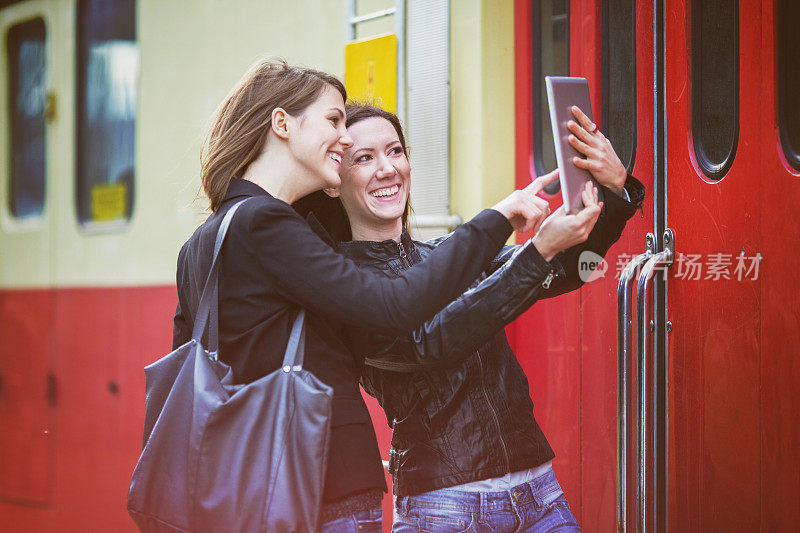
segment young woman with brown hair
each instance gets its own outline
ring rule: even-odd
[[[241,199],[249,198],[234,216],[222,249],[219,294],[219,358],[231,366],[236,383],[251,382],[279,368],[294,318],[302,307],[306,309],[305,367],[334,389],[330,445],[320,522],[325,530],[354,531],[360,521],[362,530],[380,523],[380,503],[385,483],[374,432],[358,387],[361,362],[343,340],[343,324],[355,324],[384,332],[406,334],[460,293],[494,257],[513,230],[534,227],[543,217],[544,207],[531,191],[518,191],[463,226],[424,266],[410,270],[396,280],[360,270],[354,263],[334,252],[290,206],[295,200],[326,187],[338,187],[342,154],[352,143],[345,130],[345,89],[335,77],[315,70],[290,66],[280,61],[262,61],[253,66],[225,99],[218,111],[203,151],[201,179],[212,213],[183,246],[178,257],[177,284],[179,301],[174,318],[173,348],[188,342],[203,285],[208,275],[216,233],[227,210]],[[475,260],[466,265],[458,258],[465,253]]]
[[[546,219],[532,240],[521,246],[508,246],[465,293],[411,334],[401,337],[366,335],[356,330],[350,336],[353,350],[369,354],[362,376],[362,386],[380,401],[393,432],[389,466],[395,494],[395,531],[573,531],[579,528],[550,466],[554,454],[535,419],[527,379],[507,341],[503,328],[539,299],[552,297],[579,287],[578,256],[587,249],[604,256],[644,198],[644,188],[634,177],[628,176],[608,141],[598,134],[583,114],[575,111],[576,123],[569,125],[575,137],[571,142],[590,158],[575,163],[590,169],[604,191],[605,203],[598,203],[597,188],[583,191],[584,210],[576,214],[566,214],[562,207]],[[329,202],[326,219],[335,219],[336,205],[349,224],[352,236],[340,233],[339,251],[365,268],[392,278],[429,261],[453,236],[426,243],[412,240],[405,228],[410,185],[410,169],[403,132],[397,117],[373,106],[353,105],[347,107],[347,127],[354,144],[346,150],[341,172],[342,186],[328,192],[342,200]]]

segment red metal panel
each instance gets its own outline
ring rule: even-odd
[[[392,429],[388,424],[385,412],[376,399],[367,394],[362,388],[361,393],[369,410],[372,423],[375,430],[382,461],[388,461],[391,445]],[[388,492],[384,497],[382,502],[383,516],[383,531],[390,532],[392,527],[393,504],[391,476],[386,469],[384,469],[385,477],[387,482]]]
[[[44,506],[49,503],[52,481],[52,423],[51,410],[48,404],[47,377],[52,365],[52,293],[46,290],[0,290],[0,391],[0,417],[3,427],[0,437],[0,500],[15,502],[22,505]]]
[[[580,520],[581,512],[580,467],[580,422],[581,396],[579,295],[573,293],[554,300],[541,302],[525,313],[508,329],[512,331],[513,347],[529,381],[537,419],[555,452],[554,468],[575,515]],[[535,177],[531,135],[534,110],[531,105],[532,84],[531,71],[531,49],[532,37],[530,0],[515,0],[515,57],[516,75],[515,84],[516,122],[516,187],[524,187]],[[561,204],[559,194],[552,201],[554,207]],[[517,235],[518,242],[524,241],[530,235]],[[571,22],[570,32],[574,35],[575,22]]]
[[[800,365],[797,360],[800,348],[800,278],[797,274],[797,247],[800,242],[800,225],[786,217],[796,212],[800,199],[800,174],[786,164],[777,131],[776,40],[774,2],[763,0],[761,24],[761,117],[760,140],[761,155],[757,197],[764,207],[761,211],[761,249],[765,258],[762,264],[761,305],[761,345],[762,353],[760,370],[761,434],[761,531],[800,531],[800,397],[797,390],[800,383]],[[751,75],[748,80],[756,81]]]
[[[760,293],[762,280],[689,280],[676,278],[679,270],[673,267],[669,284],[669,317],[674,325],[669,352],[670,363],[669,440],[670,472],[670,528],[679,531],[755,531],[759,525],[760,475],[760,388],[758,379],[760,364]],[[701,254],[706,265],[713,253],[754,256],[761,248],[760,229],[761,205],[752,195],[764,182],[760,165],[760,132],[761,96],[759,82],[761,33],[759,4],[740,1],[740,80],[739,139],[734,163],[727,175],[719,182],[707,182],[694,160],[691,133],[691,19],[691,1],[678,0],[667,3],[667,119],[668,225],[675,231],[677,251],[687,254]]]
[[[53,344],[59,357],[54,368],[58,386],[55,433],[55,480],[50,506],[40,509],[0,502],[0,516],[5,527],[13,531],[137,531],[125,510],[125,500],[129,479],[141,449],[141,436],[144,414],[144,380],[143,367],[169,351],[171,344],[171,321],[176,300],[175,287],[162,287],[53,290],[51,295],[54,311],[52,328]]]
[[[634,167],[631,172],[646,186],[647,196],[643,208],[644,218],[638,212],[629,222],[621,239],[607,254],[608,269],[605,277],[591,282],[582,288],[582,388],[583,392],[582,413],[582,455],[583,527],[585,531],[611,531],[615,529],[616,489],[616,403],[617,364],[616,357],[616,292],[620,268],[630,257],[644,252],[646,235],[653,227],[652,175],[653,169],[652,30],[652,3],[638,2],[636,8],[636,101],[637,135]],[[599,65],[599,45],[589,58]],[[599,101],[601,84],[597,83],[595,91]],[[600,116],[599,125],[602,132],[604,122]]]

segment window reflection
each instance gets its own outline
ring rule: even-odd
[[[601,103],[603,132],[612,143],[621,161],[629,172],[633,169],[636,141],[636,38],[635,23],[636,6],[634,0],[605,0],[602,4],[602,84]]]
[[[135,34],[135,0],[82,0],[79,5],[79,75],[77,209],[81,223],[124,221],[131,217],[134,189],[134,170],[135,124],[139,54]]]
[[[532,71],[533,77],[532,110],[539,115],[533,117],[533,130],[532,134],[534,161],[537,174],[541,175],[557,167],[551,124],[544,80],[544,76],[569,76],[569,0],[533,0],[532,11]],[[544,188],[547,193],[554,194],[560,190],[559,182],[557,181]]]
[[[23,218],[42,215],[45,195],[45,118],[46,84],[45,27],[41,18],[13,26],[8,32],[7,43],[9,71],[9,88],[11,119],[11,155],[9,207],[13,216]]]
[[[778,119],[781,144],[787,161],[795,170],[800,170],[800,105],[798,105],[798,94],[800,94],[800,40],[800,34],[795,26],[800,18],[800,4],[795,0],[778,0],[776,12],[778,79]]]
[[[732,164],[737,146],[739,122],[739,69],[738,20],[739,5],[737,0],[692,0],[692,135],[696,159],[705,175],[710,179],[719,180],[724,176]]]

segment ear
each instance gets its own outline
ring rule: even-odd
[[[283,108],[277,107],[271,112],[271,129],[277,136],[283,139],[288,139],[289,135],[289,128],[288,123],[291,117]]]
[[[333,198],[335,198],[339,197],[340,193],[339,189],[337,188],[324,188],[323,191],[329,196]]]

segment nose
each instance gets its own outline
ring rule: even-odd
[[[342,127],[340,131],[340,135],[339,142],[345,150],[346,149],[351,148],[354,143],[352,139],[348,134],[346,128]]]
[[[384,155],[380,155],[377,159],[378,167],[376,171],[376,176],[378,179],[382,179],[394,177],[398,172],[388,159]]]

